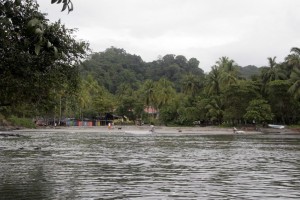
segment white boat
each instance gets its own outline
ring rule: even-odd
[[[236,134],[245,134],[247,132],[243,131],[239,130],[241,131],[235,131]]]
[[[268,127],[278,129],[283,129],[286,127],[282,125],[280,125],[268,124]]]
[[[245,132],[246,131],[238,130],[237,130],[235,126],[233,129],[233,133],[238,134],[244,134]]]

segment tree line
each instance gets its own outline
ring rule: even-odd
[[[30,118],[39,117],[60,119],[70,117],[81,119],[88,118],[95,118],[106,113],[112,113],[116,115],[125,117],[133,121],[138,119],[150,123],[170,125],[217,124],[226,124],[234,125],[238,124],[261,123],[298,124],[300,120],[300,106],[299,102],[300,94],[300,49],[295,46],[282,62],[277,62],[275,57],[266,58],[267,66],[257,67],[253,66],[241,67],[233,60],[225,56],[220,58],[207,74],[199,66],[200,61],[195,58],[188,59],[182,55],[167,54],[151,62],[144,62],[140,56],[127,53],[124,49],[112,47],[102,52],[90,53],[88,42],[75,40],[74,29],[68,29],[59,21],[51,24],[44,14],[38,11],[38,4],[33,0],[16,1],[0,0],[0,40],[1,44],[0,53],[0,114],[6,118],[12,115]],[[155,115],[147,113],[150,109],[155,110]],[[68,3],[68,1],[53,1],[53,3]]]
[[[172,54],[166,55],[152,62],[146,63],[139,56],[128,54],[125,50],[112,47],[102,52],[92,54],[81,66],[81,74],[83,78],[88,77],[103,87],[109,94],[115,97],[109,102],[114,104],[111,108],[116,114],[129,116],[133,120],[139,118],[151,120],[156,123],[180,125],[191,125],[196,122],[202,124],[218,124],[227,123],[232,125],[237,124],[261,123],[268,122],[284,124],[299,124],[299,90],[300,72],[299,64],[300,52],[299,48],[292,48],[290,53],[283,62],[276,62],[276,57],[265,58],[268,65],[258,68],[249,65],[246,70],[238,65],[235,61],[227,57],[219,58],[209,73],[205,73],[198,67],[199,61],[194,58],[188,60],[182,55],[177,56]],[[152,119],[144,112],[151,107],[158,111],[158,115]]]

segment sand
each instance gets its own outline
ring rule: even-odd
[[[14,130],[17,132],[65,132],[76,133],[87,132],[110,133],[127,133],[146,134],[150,134],[149,130],[152,128],[149,126],[116,126],[112,128],[108,128],[107,126],[95,126],[91,127],[83,126],[80,127],[76,126],[70,127],[42,127],[35,129],[28,129]],[[155,133],[158,134],[207,134],[205,135],[212,134],[235,134],[232,128],[205,127],[173,127],[159,126],[155,126]],[[246,131],[238,134],[260,134],[263,132],[257,131]]]

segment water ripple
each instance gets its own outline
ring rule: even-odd
[[[26,138],[4,138],[0,140],[0,199],[300,199],[300,136],[267,135],[245,136],[220,135],[206,136],[197,135],[179,136],[170,135],[142,136],[137,137],[121,134],[71,133],[26,133]]]

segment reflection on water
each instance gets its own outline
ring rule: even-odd
[[[143,135],[139,136],[119,134],[79,133],[21,133],[28,137],[12,138],[0,138],[0,199],[300,199],[300,136],[294,135],[214,135],[210,136],[192,135]]]

